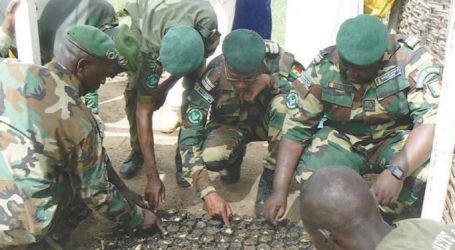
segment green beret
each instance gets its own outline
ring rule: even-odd
[[[225,38],[222,47],[222,51],[227,64],[231,69],[237,73],[242,74],[250,73],[260,68],[265,56],[265,50],[266,50],[264,41],[260,35],[255,32],[251,30],[243,29],[238,29],[229,33]]]
[[[341,25],[337,34],[336,43],[338,52],[343,61],[353,65],[364,66],[370,65],[382,58],[388,46],[388,31],[385,25],[376,17],[369,15],[361,15],[347,20]]]
[[[178,77],[186,75],[196,70],[202,63],[204,59],[204,46],[203,41],[199,33],[193,28],[186,26],[175,26],[168,30],[162,39],[160,51],[160,60],[164,69],[172,75]]]
[[[136,71],[138,67],[138,61],[140,49],[139,44],[132,31],[128,27],[127,25],[122,25],[116,28],[117,30],[114,39],[115,44],[116,48],[119,53],[119,64],[125,67],[131,71]]]
[[[79,25],[68,28],[66,38],[72,43],[79,48],[85,52],[90,55],[98,58],[102,60],[118,60],[118,53],[115,46],[114,41],[106,34],[97,28],[92,26],[86,25]]]

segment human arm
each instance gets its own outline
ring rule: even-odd
[[[430,58],[428,52],[424,52],[425,56],[418,52],[415,57],[420,60],[412,59],[414,62],[414,69],[410,74],[406,75],[410,83],[410,87],[407,96],[407,100],[410,112],[410,118],[413,122],[414,126],[409,135],[402,150],[392,159],[391,163],[403,170],[406,177],[411,175],[423,164],[430,158],[433,143],[434,127],[438,106],[439,94],[442,72],[441,67]],[[389,170],[384,170],[378,177],[371,188],[379,203],[385,205],[395,202],[398,198],[403,186],[403,182],[394,177]],[[420,50],[425,50],[421,47]]]

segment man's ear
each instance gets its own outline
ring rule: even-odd
[[[89,65],[89,60],[85,59],[87,58],[82,58],[80,59],[79,59],[76,65],[76,68],[77,76],[80,78],[84,76],[87,69],[88,63]]]
[[[322,235],[326,242],[331,243],[329,244],[334,244],[334,241],[332,233],[325,229],[317,229],[318,232]]]

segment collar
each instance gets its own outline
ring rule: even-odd
[[[77,96],[81,97],[83,92],[84,93],[85,93],[81,81],[69,70],[61,64],[54,60],[53,60],[44,66],[47,68],[53,73],[57,75],[59,79],[63,81],[67,84],[73,87],[77,92]]]

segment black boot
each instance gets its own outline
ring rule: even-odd
[[[257,196],[255,204],[255,213],[256,217],[263,217],[264,215],[264,207],[265,199],[272,193],[273,187],[272,188],[273,183],[273,179],[274,171],[266,168],[264,168],[264,169],[259,182]]]
[[[175,158],[176,172],[176,181],[178,185],[179,186],[184,188],[186,187],[190,187],[190,183],[184,178],[184,176],[182,168],[182,161],[179,149],[179,147],[177,147]]]
[[[222,181],[226,184],[233,184],[237,182],[240,178],[240,170],[244,155],[245,155],[246,148],[239,149],[239,153],[235,154],[237,157],[234,163],[230,164],[220,171],[220,177]]]
[[[143,165],[144,161],[141,151],[136,151],[132,150],[129,155],[128,157],[123,163],[121,167],[120,172],[121,176],[125,179],[129,179],[135,176],[137,172],[141,167]]]

